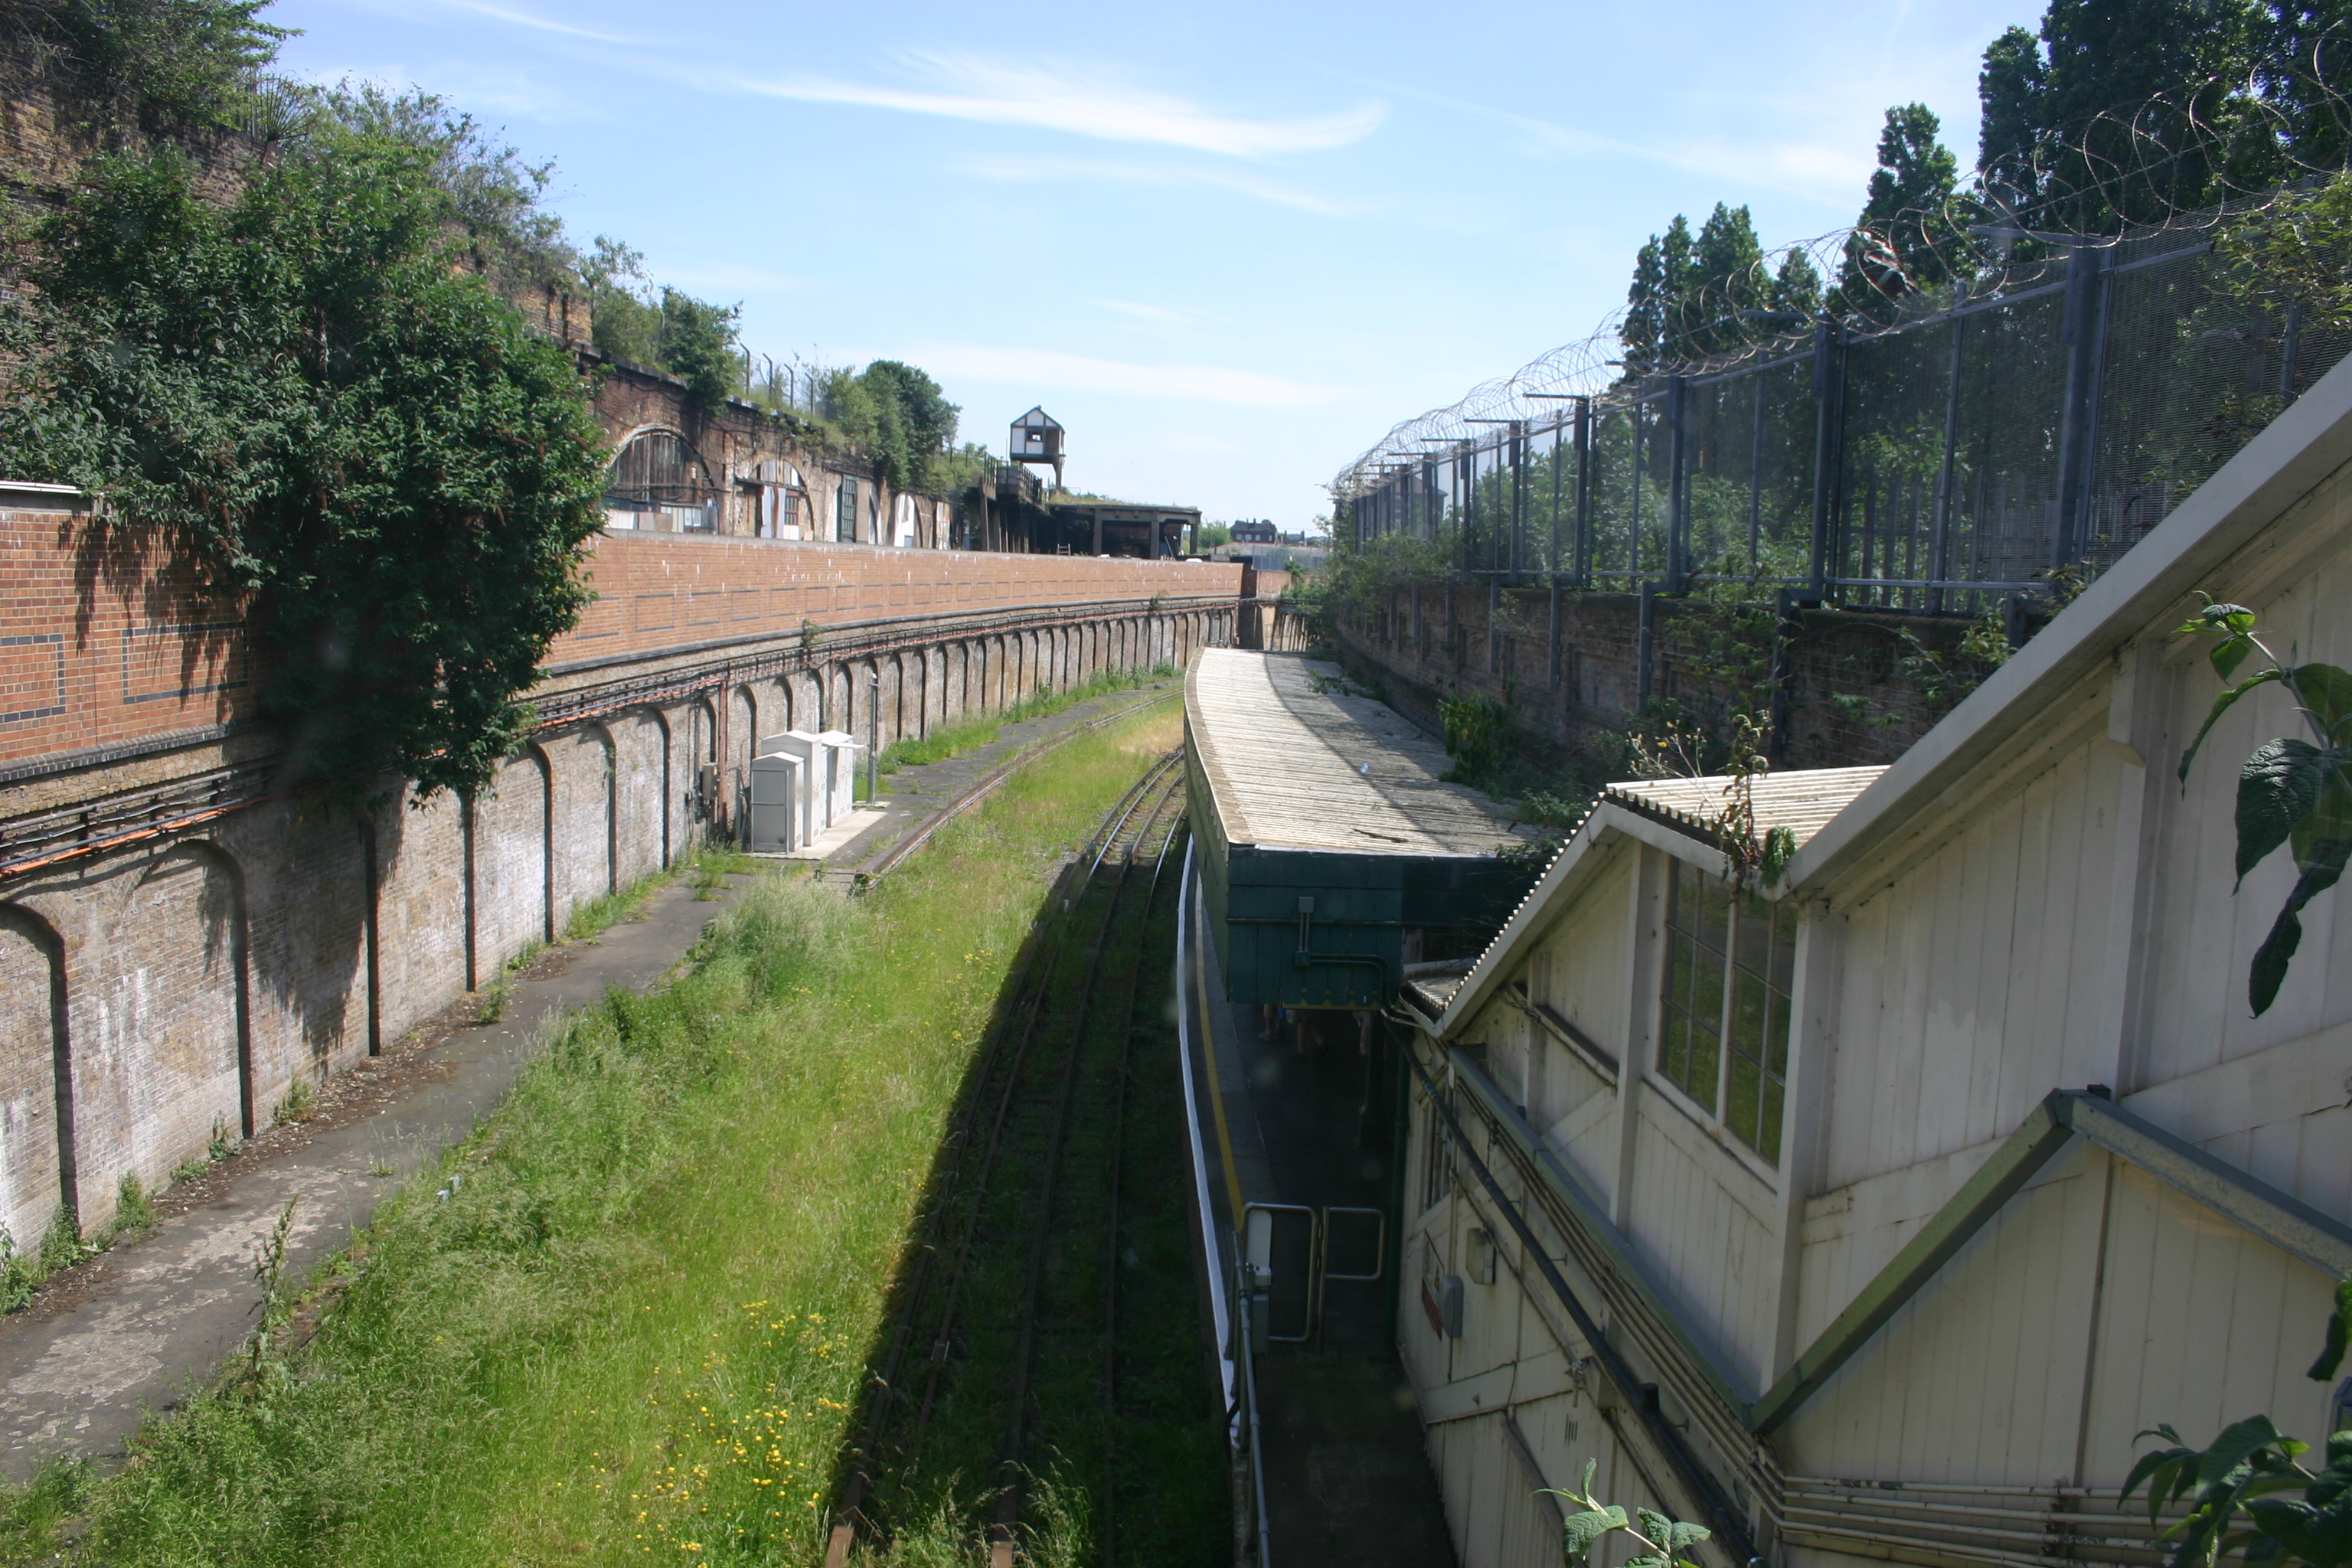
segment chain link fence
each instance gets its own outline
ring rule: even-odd
[[[1723,360],[1604,374],[1591,343],[1559,351],[1450,407],[1400,426],[1336,482],[1340,533],[1361,545],[1391,534],[1431,542],[1462,575],[1601,590],[1678,592],[1728,577],[1809,600],[1917,615],[1978,616],[2029,595],[2062,599],[2116,561],[2352,347],[2352,332],[2305,326],[2294,310],[2262,301],[2215,254],[2226,211],[2215,210],[2126,238],[2038,237],[2039,258],[2003,268],[1886,327],[1827,321]],[[1581,378],[1593,391],[1557,390]]]

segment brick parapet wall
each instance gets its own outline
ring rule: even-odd
[[[215,731],[249,720],[259,672],[235,595],[202,593],[192,563],[166,557],[150,535],[104,526],[87,511],[0,503],[0,769],[63,754],[98,752],[100,766],[118,765],[107,750],[180,736],[226,756],[253,751]],[[809,621],[825,627],[901,617],[979,616],[1019,609],[1131,602],[1234,600],[1240,568],[1192,563],[1027,556],[621,531],[598,538],[589,570],[599,597],[550,652],[548,690],[587,680],[567,667],[615,660],[654,668],[700,659],[696,645],[798,640]]]
[[[1541,760],[1607,770],[1617,763],[1623,733],[1641,708],[1641,601],[1626,595],[1566,594],[1561,597],[1559,675],[1553,680],[1549,592],[1512,590],[1500,595],[1492,615],[1486,590],[1431,584],[1414,590],[1393,588],[1372,605],[1341,617],[1337,629],[1346,656],[1363,674],[1382,681],[1398,708],[1434,732],[1440,698],[1481,694],[1509,704],[1515,726]],[[1779,765],[1794,768],[1864,765],[1894,762],[1943,715],[1981,668],[1954,653],[1965,628],[1952,620],[1809,609],[1786,625]],[[1650,695],[1675,700],[1703,718],[1717,713],[1727,696],[1699,667],[1706,664],[1702,613],[1671,600],[1653,603]],[[1937,701],[1902,667],[1912,647],[1905,635],[1948,661],[1957,682]]]

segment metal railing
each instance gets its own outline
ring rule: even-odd
[[[2106,568],[2352,348],[2352,334],[2263,300],[2214,249],[2227,214],[2215,211],[2125,239],[2089,238],[1912,303],[1911,316],[1886,326],[1836,321],[1706,362],[1626,369],[1612,384],[1559,392],[1554,356],[1398,430],[1339,477],[1340,526],[1360,545],[1391,535],[1431,542],[1451,573],[1487,581],[1542,581],[1583,589],[1678,593],[1723,576],[1790,589],[1801,598],[1925,614],[1980,614],[2004,595],[2065,593]]]

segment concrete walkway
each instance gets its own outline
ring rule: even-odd
[[[511,1086],[545,1019],[598,1001],[608,986],[634,989],[651,984],[675,965],[747,879],[732,879],[704,900],[684,878],[653,896],[639,918],[611,928],[594,941],[556,949],[524,972],[500,1023],[425,1028],[415,1041],[337,1075],[319,1115],[305,1125],[275,1129],[157,1201],[163,1217],[153,1230],[57,1278],[26,1312],[0,1320],[0,1471],[21,1482],[49,1455],[72,1452],[111,1465],[149,1408],[168,1409],[183,1388],[206,1379],[251,1331],[262,1295],[254,1271],[257,1255],[289,1198],[296,1201],[285,1261],[289,1278],[299,1278],[367,1224],[378,1201],[439,1152],[464,1137]]]

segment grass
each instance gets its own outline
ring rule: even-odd
[[[1086,700],[1118,691],[1139,689],[1155,680],[1173,679],[1179,672],[1173,664],[1164,661],[1147,668],[1104,671],[1078,686],[1056,692],[1041,684],[1030,696],[1019,700],[999,714],[970,719],[919,737],[902,738],[883,748],[875,766],[880,775],[891,775],[904,767],[928,764],[953,758],[997,741],[1004,726],[1055,714]],[[856,776],[854,795],[858,801],[869,798],[866,770],[860,767]]]
[[[468,1142],[421,1170],[292,1301],[282,1338],[242,1372],[148,1422],[123,1468],[76,1493],[77,1562],[131,1565],[689,1562],[758,1564],[820,1561],[824,1494],[920,1190],[974,1046],[1051,876],[1119,792],[1174,738],[1172,703],[1080,739],[952,825],[888,880],[851,900],[802,877],[768,877],[715,921],[685,976],[655,994],[620,994],[553,1026],[506,1102]],[[0,1496],[0,1517],[30,1518],[31,1492]],[[1066,1559],[1072,1544],[1049,1529],[1037,1560]]]

